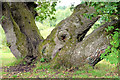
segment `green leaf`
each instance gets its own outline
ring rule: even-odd
[[[120,29],[116,28],[117,29],[114,29],[119,31]]]
[[[112,47],[111,49],[112,51],[116,51],[116,48]]]
[[[114,29],[114,26],[111,26],[111,29]]]
[[[110,41],[110,44],[113,45],[114,45],[114,41]]]
[[[105,29],[108,33],[108,29],[106,28]]]
[[[120,43],[117,39],[116,42],[115,46],[116,48],[119,47],[119,43]]]
[[[22,63],[25,65],[26,63],[27,62]]]
[[[43,58],[40,59],[41,62],[45,62],[45,59]]]
[[[112,47],[108,46],[107,49],[110,49]]]

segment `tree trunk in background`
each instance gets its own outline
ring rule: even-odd
[[[16,58],[25,57],[25,60],[28,62],[26,63],[31,63],[31,61],[37,57],[39,53],[39,49],[38,47],[42,41],[43,39],[43,38],[40,34],[38,29],[35,23],[34,17],[34,13],[32,8],[28,7],[26,3],[21,3],[16,2],[12,3],[3,3],[2,10],[3,16],[5,16],[4,20],[2,22],[2,26],[5,32],[7,40],[7,43],[11,51],[14,55]],[[29,4],[34,5],[33,1],[32,3]]]

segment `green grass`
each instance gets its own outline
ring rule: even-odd
[[[49,67],[46,67],[50,65],[47,63],[43,63],[37,62],[36,65],[38,67],[33,68],[33,71],[31,72],[21,72],[12,74],[8,72],[3,72],[2,74],[4,78],[8,78],[8,75],[6,74],[9,74],[10,78],[16,78],[14,77],[21,78],[38,78],[36,77],[43,78],[90,78],[88,77],[95,78],[117,78],[117,74],[115,74],[113,75],[115,69],[116,69],[115,65],[113,68],[113,65],[110,64],[109,63],[107,64],[104,64],[104,62],[107,63],[106,61],[102,61],[102,62],[97,65],[96,65],[95,69],[92,69],[90,66],[86,65],[84,67],[80,67],[79,70],[74,70],[74,72],[68,72],[62,69],[58,69],[56,70]],[[108,68],[108,64],[109,64],[109,67]],[[104,68],[105,67],[107,68]],[[108,74],[110,75],[107,75]]]
[[[37,66],[31,70],[34,70],[31,72],[18,72],[20,73],[12,72],[14,73],[8,72],[2,72],[2,76],[5,78],[38,78],[36,77],[43,78],[118,78],[118,74],[113,72],[115,72],[116,69],[117,71],[116,65],[112,64],[111,64],[105,60],[102,60],[102,61],[98,63],[95,67],[95,69],[94,69],[90,66],[87,64],[85,66],[81,67],[79,67],[79,70],[74,70],[74,72],[69,72],[64,70],[66,69],[60,68],[62,69],[58,69],[56,70],[51,68],[50,65],[51,64],[45,63],[40,63],[40,61],[38,61],[35,65]],[[20,59],[21,60],[16,60],[16,59],[13,55],[12,53],[0,53],[1,58],[2,62],[2,66],[13,66],[17,64],[22,60]]]
[[[0,53],[11,53],[10,49],[6,46],[4,46],[0,49]]]
[[[14,66],[18,64],[19,64],[19,62],[23,59],[16,59],[12,53],[11,52],[9,48],[7,47],[2,47],[4,48],[0,49],[0,63],[1,63],[0,67],[3,66]]]
[[[15,62],[16,61],[18,60],[12,55],[14,54],[10,53],[0,53],[2,64],[2,66],[7,66]]]

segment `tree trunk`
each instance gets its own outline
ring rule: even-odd
[[[69,67],[69,68],[73,66],[81,66],[87,63],[88,63],[93,66],[99,61],[100,61],[100,56],[104,51],[109,44],[109,38],[106,37],[107,33],[106,33],[104,28],[108,26],[109,25],[115,24],[117,21],[111,22],[112,23],[107,23],[97,29],[89,35],[86,38],[85,36],[86,34],[94,23],[99,19],[99,16],[95,17],[94,16],[91,20],[89,19],[84,17],[83,14],[85,13],[89,14],[95,12],[95,10],[93,7],[89,7],[84,4],[77,5],[72,15],[65,19],[60,22],[47,38],[43,42],[43,39],[40,34],[37,27],[36,26],[34,20],[34,13],[33,8],[28,7],[28,3],[14,3],[6,4],[8,3],[3,3],[3,15],[7,17],[2,21],[3,25],[2,25],[4,30],[5,30],[6,35],[9,46],[12,52],[17,58],[22,56],[22,57],[26,56],[25,59],[28,62],[26,63],[31,63],[33,59],[34,59],[37,57],[39,58],[37,59],[44,58],[49,62],[51,63],[54,68],[58,68],[61,66]],[[100,50],[98,50],[96,54],[96,51],[98,49]]]
[[[42,44],[41,46],[40,44],[40,49],[42,57],[46,59],[46,60],[51,62],[52,66],[55,68],[60,68],[60,66],[70,67],[75,66],[81,66],[88,63],[93,67],[101,60],[100,55],[105,52],[105,50],[109,44],[109,38],[106,37],[107,33],[105,32],[105,28],[109,25],[111,25],[117,23],[117,21],[109,23],[107,23],[104,25],[100,27],[93,32],[89,35],[86,38],[85,36],[86,34],[94,23],[100,18],[98,17],[93,17],[91,21],[90,19],[84,17],[83,14],[84,13],[91,13],[95,12],[94,8],[93,7],[89,7],[83,4],[77,5],[74,11],[73,14],[64,20],[61,21],[56,27]]]
[[[3,16],[5,16],[5,17],[2,22],[2,26],[5,32],[7,40],[7,43],[11,51],[14,55],[16,58],[25,57],[25,61],[26,59],[27,63],[29,63],[38,56],[39,52],[39,48],[38,47],[43,40],[43,38],[40,34],[38,29],[35,23],[34,16],[34,15],[30,7],[28,8],[27,4],[25,3],[13,2],[15,3],[3,3],[2,10]],[[32,5],[34,5],[33,1],[31,4]]]

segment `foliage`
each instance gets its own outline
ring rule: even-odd
[[[41,21],[41,22],[48,17],[50,17],[51,20],[56,18],[52,15],[55,15],[55,11],[56,11],[55,7],[57,2],[54,2],[50,1],[52,2],[48,1],[44,2],[40,1],[42,2],[36,2],[36,4],[40,5],[34,9],[39,13],[39,17],[38,15],[36,18],[37,21]]]
[[[3,15],[0,19],[1,22],[3,20],[7,18],[4,16]]]
[[[109,34],[109,36],[111,36],[110,42],[110,46],[107,47],[107,49],[105,49],[105,53],[101,55],[101,58],[105,58],[106,60],[110,61],[111,64],[118,64],[118,55],[120,55],[120,51],[119,46],[120,48],[119,44],[120,46],[120,38],[119,40],[120,34],[120,29],[116,28],[118,29],[115,29],[116,30],[112,33],[114,34]],[[114,27],[115,26],[108,26],[110,27],[106,28],[107,33],[108,32],[114,29]],[[105,56],[105,54],[110,54],[107,56]]]
[[[91,19],[93,19],[91,18],[99,15],[101,16],[101,21],[102,19],[105,23],[105,20],[107,22],[112,20],[110,19],[118,19],[118,17],[117,17],[120,12],[117,11],[117,6],[120,5],[116,2],[93,2],[87,3],[86,1],[86,4],[90,6],[94,6],[94,7],[96,10],[97,11],[91,14],[84,14],[85,16]]]
[[[102,17],[100,18],[102,22],[109,22],[115,20],[119,19],[118,18],[118,16],[120,13],[119,11],[117,11],[119,3],[120,2],[86,2],[86,4],[90,6],[94,6],[94,7],[96,10],[96,12],[91,14],[82,14],[86,17],[92,19],[92,17],[94,17],[99,15]],[[110,33],[109,36],[111,36],[110,43],[110,47],[109,45],[105,51],[105,53],[101,55],[101,58],[105,58],[106,60],[110,61],[110,63],[114,64],[118,64],[118,56],[120,53],[119,47],[120,41],[119,37],[120,35],[120,31],[117,27],[119,26],[108,26],[108,28],[106,28],[106,31]],[[107,55],[108,54],[110,55]]]
[[[50,20],[50,18],[48,17],[41,22],[37,21],[36,20],[36,24],[40,32],[44,39],[48,38],[47,37],[55,27],[58,23],[67,17],[71,15],[72,11],[70,11],[69,7],[66,7],[62,6],[64,7],[59,6],[58,8],[57,6],[56,13],[55,15],[54,15],[56,19],[54,20]]]
[[[45,60],[46,59],[42,58],[41,57],[40,62],[45,62]]]
[[[71,4],[70,10],[73,11],[75,7],[74,4]]]
[[[71,15],[72,11],[71,12],[69,7],[65,7],[64,9],[61,9],[61,7],[58,7],[56,11],[54,17],[57,19],[52,20],[51,21],[49,17],[44,20],[43,19],[43,24],[47,26],[54,27],[61,21]]]
[[[61,6],[57,7],[56,8],[57,2],[53,1],[52,3],[52,1],[48,1],[44,2],[42,1],[37,2],[35,3],[39,6],[35,8],[35,9],[39,15],[36,17],[36,21],[40,21],[42,23],[47,26],[56,26],[56,24],[57,24],[62,20],[69,16],[71,13],[71,11],[69,10],[70,9],[65,6]]]
[[[79,74],[87,72],[83,70],[82,71],[78,70],[77,70],[75,74]]]
[[[38,69],[46,69],[50,68],[50,65],[41,65],[41,67],[40,65]]]
[[[8,47],[12,46],[11,45],[11,44],[7,42],[6,45]]]
[[[11,77],[16,78],[17,78],[17,75],[14,75]]]
[[[24,65],[26,65],[26,62],[23,62]]]

